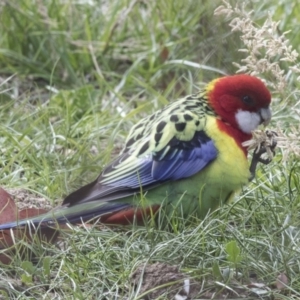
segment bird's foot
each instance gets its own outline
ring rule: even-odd
[[[250,180],[251,181],[255,176],[257,165],[259,162],[265,164],[265,165],[269,164],[272,160],[275,154],[275,149],[277,145],[277,141],[276,137],[278,136],[276,132],[267,130],[268,131],[265,131],[264,139],[257,145],[254,151],[250,167],[250,171],[251,175]],[[267,156],[266,158],[262,157],[265,153]]]

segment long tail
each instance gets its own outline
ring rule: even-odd
[[[108,203],[95,201],[88,203],[80,204],[69,207],[58,207],[44,214],[38,216],[6,223],[4,224],[0,224],[0,230],[8,229],[25,226],[26,225],[31,225],[35,227],[39,226],[44,227],[54,226],[56,224],[63,224],[67,223],[74,224],[88,221],[94,218],[99,217],[101,218],[101,222],[107,220],[112,216],[122,211],[126,211],[130,209],[130,205],[125,203]]]
[[[0,230],[8,229],[30,225],[36,227],[54,227],[58,224],[67,224],[65,223],[75,224],[89,221],[95,218],[99,218],[101,223],[106,224],[126,225],[136,222],[140,224],[144,223],[145,216],[154,214],[159,209],[159,205],[144,208],[140,207],[135,207],[127,203],[106,202],[98,201],[79,204],[69,207],[63,207],[63,206],[56,208],[51,211],[36,217],[29,218],[3,224],[0,224]]]

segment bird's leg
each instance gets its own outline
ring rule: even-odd
[[[277,145],[276,137],[275,139],[274,136],[277,136],[277,133],[273,131],[269,132],[267,132],[267,134],[270,139],[270,144],[268,145],[264,142],[256,147],[254,151],[252,159],[249,170],[251,175],[249,181],[252,181],[255,176],[257,165],[259,162],[266,165],[270,163],[272,159],[275,154],[275,149]],[[271,150],[271,156],[270,154],[268,158],[262,158],[261,156],[266,153],[270,153]]]

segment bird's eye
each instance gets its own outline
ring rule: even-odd
[[[242,97],[242,101],[247,105],[252,106],[255,104],[253,98],[247,95]]]

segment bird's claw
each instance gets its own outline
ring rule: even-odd
[[[261,155],[265,153],[267,153],[266,149],[261,147],[260,151],[256,153],[253,154],[252,162],[254,160],[261,163],[266,165],[270,163],[272,160],[273,159],[269,157],[267,158],[262,158]]]
[[[256,167],[259,162],[266,165],[269,164],[272,160],[275,154],[275,149],[277,145],[277,142],[276,137],[279,135],[274,131],[267,131],[265,132],[266,136],[266,139],[259,144],[255,149],[253,155],[253,156],[250,167],[250,172],[251,174],[250,181],[255,177]],[[268,157],[263,159],[262,155],[267,153]]]

